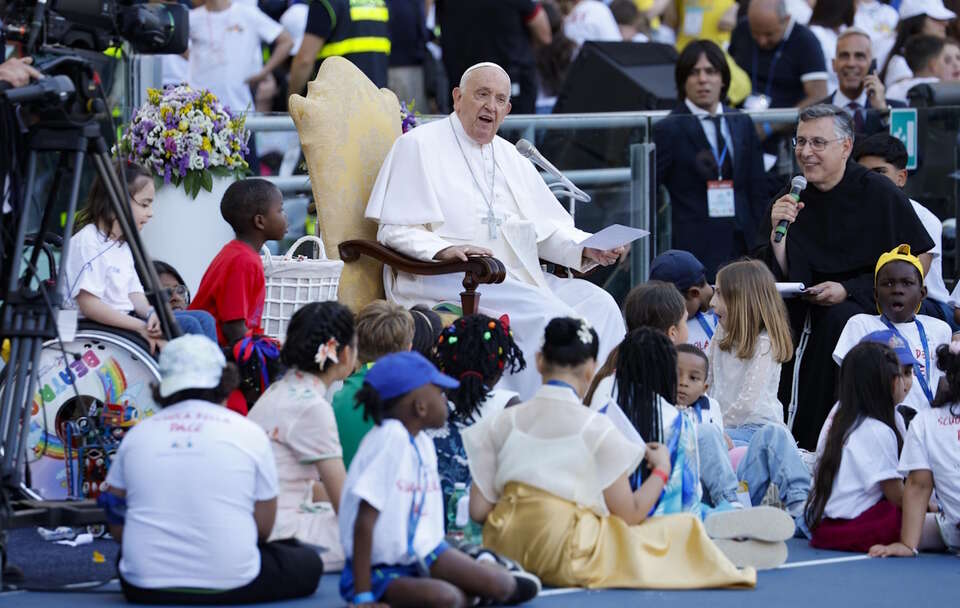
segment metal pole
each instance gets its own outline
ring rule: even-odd
[[[650,168],[655,157],[655,143],[642,143],[630,145],[631,178],[630,183],[630,225],[651,232],[646,243],[641,241],[635,245],[631,251],[631,271],[630,280],[632,286],[647,281],[652,254],[656,251],[656,219],[654,214],[651,194],[655,175],[651,175]]]

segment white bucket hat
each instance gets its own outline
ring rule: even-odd
[[[159,390],[161,397],[166,397],[181,391],[191,389],[210,389],[219,386],[226,360],[219,346],[204,336],[187,334],[170,341],[161,352],[159,360],[161,379]]]

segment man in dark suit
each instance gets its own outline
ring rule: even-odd
[[[654,127],[657,163],[657,179],[670,193],[672,216],[672,247],[692,252],[704,265],[708,281],[712,281],[720,264],[746,254],[754,240],[755,231],[766,208],[770,193],[766,187],[761,151],[752,120],[747,116],[722,104],[730,83],[730,71],[723,52],[714,42],[700,39],[687,45],[677,61],[675,73],[679,102],[671,114]]]
[[[870,70],[873,59],[869,34],[865,31],[858,28],[848,28],[839,35],[837,42],[833,68],[838,78],[838,89],[820,102],[837,106],[847,111],[852,118],[857,139],[888,130],[888,110],[892,107],[905,107],[902,102],[885,99],[885,88],[875,69]]]

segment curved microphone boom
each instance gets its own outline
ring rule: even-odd
[[[789,194],[795,201],[799,201],[799,194],[807,187],[807,181],[804,176],[798,175],[791,179],[791,189]],[[789,220],[783,219],[778,224],[775,230],[774,242],[779,243],[783,239],[787,232],[790,223]]]
[[[591,202],[591,197],[576,186],[539,152],[532,143],[525,139],[520,139],[516,144],[516,149],[523,157],[527,158],[557,179],[566,189],[565,193],[582,202]]]

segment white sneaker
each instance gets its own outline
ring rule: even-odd
[[[784,541],[793,537],[795,532],[795,523],[793,518],[785,512],[777,508],[766,506],[761,506],[736,510],[711,513],[704,522],[704,526],[707,533],[712,539],[749,539],[767,542]]]
[[[772,569],[780,566],[786,562],[788,555],[788,549],[786,543],[782,541],[774,542],[766,542],[755,540],[718,539],[714,541],[717,546],[736,567],[753,567],[758,570]]]

